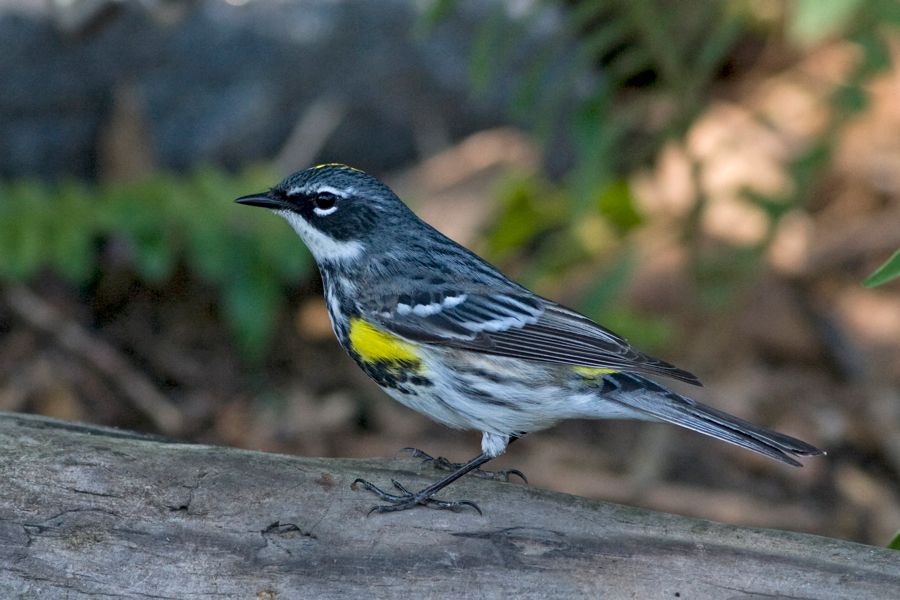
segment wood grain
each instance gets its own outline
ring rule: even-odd
[[[393,477],[418,489],[439,475],[416,460],[345,460],[297,457],[174,442],[121,431],[0,412],[0,598],[138,598],[193,599],[227,598],[274,599],[367,597],[542,598],[900,598],[900,552],[798,533],[742,528],[590,500],[519,485],[467,478],[449,488],[445,495],[478,501],[486,516],[423,509],[366,517],[374,498],[349,486],[357,475],[387,486]]]

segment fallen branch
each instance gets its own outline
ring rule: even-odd
[[[423,509],[366,517],[374,498],[349,486],[357,475],[386,485],[394,477],[414,487],[434,479],[437,474],[413,460],[344,460],[295,457],[172,442],[116,430],[66,423],[39,417],[0,413],[0,560],[0,596],[80,599],[118,597],[190,599],[208,598],[467,597],[720,598],[745,597],[840,598],[890,598],[900,589],[900,555],[894,551],[797,533],[735,527],[595,501],[513,484],[467,478],[447,490],[448,496],[476,499],[486,516]]]

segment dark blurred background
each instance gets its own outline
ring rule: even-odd
[[[800,437],[829,451],[797,470],[670,426],[617,422],[571,422],[525,438],[497,463],[525,471],[535,486],[735,523],[792,529],[886,545],[900,524],[900,283],[863,288],[864,278],[900,247],[900,4],[892,0],[695,0],[490,0],[486,1],[0,0],[0,408],[113,425],[204,442],[308,455],[391,456],[406,445],[461,461],[478,452],[480,434],[449,431],[387,399],[343,354],[331,334],[314,265],[288,226],[276,217],[233,205],[233,197],[265,189],[287,174],[318,162],[347,162],[383,178],[427,220],[542,294],[578,308],[647,350],[698,374],[706,385],[694,397],[747,419]]]

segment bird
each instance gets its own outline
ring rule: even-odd
[[[668,389],[653,378],[664,377],[700,386],[697,376],[635,349],[626,339],[577,312],[515,283],[486,261],[421,220],[387,185],[365,172],[340,163],[325,163],[296,172],[265,192],[239,197],[236,203],[269,209],[289,223],[312,254],[322,278],[327,309],[337,340],[362,370],[396,401],[451,428],[481,431],[481,453],[459,465],[437,459],[451,474],[415,492],[393,479],[390,492],[362,478],[353,481],[384,501],[370,512],[386,513],[424,506],[441,509],[481,508],[470,500],[441,500],[435,496],[448,485],[500,455],[515,440],[568,419],[627,419],[668,422],[747,449],[792,466],[802,466],[796,458],[825,453],[798,439],[753,424]]]

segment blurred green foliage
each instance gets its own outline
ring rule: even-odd
[[[550,0],[534,3],[512,20],[499,14],[507,8],[497,5],[497,17],[486,20],[473,46],[471,58],[472,87],[477,91],[489,91],[492,80],[500,73],[518,73],[510,108],[512,114],[550,148],[561,135],[574,143],[574,155],[561,178],[524,178],[508,182],[500,191],[500,208],[495,225],[488,231],[487,254],[505,265],[518,262],[529,266],[516,276],[526,284],[556,295],[577,270],[592,269],[592,281],[580,291],[579,309],[600,320],[616,324],[617,330],[649,350],[665,344],[675,328],[662,318],[633,314],[620,300],[636,261],[627,246],[627,235],[642,222],[627,177],[634,169],[649,162],[667,140],[680,137],[704,105],[704,99],[723,62],[749,26],[745,13],[717,0],[702,0],[673,8],[664,0],[590,0],[574,3]],[[524,59],[514,51],[528,22],[547,18],[548,9],[560,15],[566,32]],[[452,1],[435,3],[436,16],[446,14]]]
[[[126,263],[149,287],[169,280],[177,266],[184,265],[190,273],[213,287],[220,294],[222,315],[232,329],[247,358],[259,359],[265,351],[288,288],[296,286],[312,267],[311,259],[292,231],[279,219],[253,214],[232,202],[237,195],[265,190],[276,177],[269,169],[255,168],[233,176],[214,169],[201,169],[186,177],[160,174],[139,182],[104,185],[89,185],[77,183],[46,184],[32,181],[0,182],[0,283],[27,281],[46,268],[59,274],[76,286],[87,286],[101,274],[100,250],[114,242],[125,249]]]
[[[471,81],[474,90],[488,92],[501,74],[515,74],[510,111],[550,149],[561,134],[574,142],[575,152],[560,178],[529,177],[507,183],[500,191],[500,208],[495,225],[488,232],[487,250],[492,260],[530,265],[519,277],[527,284],[555,290],[578,269],[595,268],[594,278],[602,282],[614,272],[613,283],[596,284],[603,292],[585,288],[579,308],[600,319],[615,320],[617,330],[645,346],[664,341],[667,324],[623,316],[618,301],[633,262],[615,257],[628,253],[628,234],[641,220],[628,185],[628,174],[652,161],[666,142],[680,140],[715,95],[715,85],[733,69],[753,67],[735,57],[751,48],[774,47],[783,56],[799,58],[810,46],[839,37],[861,48],[861,59],[849,79],[832,97],[832,120],[823,136],[787,167],[793,184],[788,198],[766,198],[747,193],[747,198],[762,208],[769,218],[769,235],[755,248],[720,247],[713,252],[701,250],[700,218],[707,199],[699,195],[694,210],[681,226],[691,254],[690,266],[702,300],[711,308],[725,305],[757,269],[779,219],[793,208],[810,204],[845,124],[866,107],[865,83],[891,63],[883,28],[900,26],[900,4],[895,0],[791,0],[776,3],[747,0],[706,0],[674,4],[667,0],[544,0],[521,6],[514,15],[500,2],[493,17],[486,19],[471,49]],[[558,16],[567,32],[524,58],[515,52],[528,23],[547,19],[548,11]],[[432,22],[453,9],[454,0],[433,3]]]
[[[673,6],[669,0],[545,0],[522,4],[512,19],[504,3],[493,4],[498,12],[483,23],[471,50],[472,88],[487,92],[501,73],[514,73],[509,111],[551,149],[561,134],[575,145],[572,157],[554,161],[565,168],[556,177],[531,176],[509,179],[499,187],[500,208],[485,242],[485,252],[528,285],[555,296],[578,297],[579,307],[649,349],[665,344],[675,328],[663,319],[636,314],[624,307],[620,297],[638,261],[629,247],[629,234],[643,221],[629,186],[629,174],[652,161],[666,142],[681,139],[713,95],[715,85],[742,44],[775,44],[783,51],[797,53],[828,38],[841,37],[859,48],[861,58],[854,73],[832,96],[833,116],[825,134],[789,166],[791,195],[780,199],[746,195],[769,215],[771,233],[783,213],[811,201],[845,123],[866,107],[865,83],[891,63],[883,28],[900,26],[900,4],[894,0],[793,0],[781,3],[705,0]],[[166,281],[180,265],[219,292],[223,314],[247,357],[262,357],[288,290],[313,268],[310,257],[291,231],[275,218],[250,217],[230,200],[239,194],[264,189],[279,176],[259,167],[234,176],[203,168],[187,176],[159,175],[140,182],[105,185],[0,182],[0,283],[27,280],[47,268],[84,287],[100,276],[99,250],[112,241],[121,241],[128,250],[128,264],[148,286]],[[706,199],[698,196],[695,209],[682,225],[701,299],[713,306],[725,305],[742,280],[757,269],[768,238],[756,248],[718,248],[712,253],[700,251],[699,217]],[[557,36],[526,57],[515,51],[531,19],[545,18],[547,6],[556,11],[568,36]],[[438,0],[424,21],[432,25],[454,8],[455,0]],[[898,273],[897,255],[866,282],[874,285]],[[572,281],[580,281],[574,295],[562,287]]]

